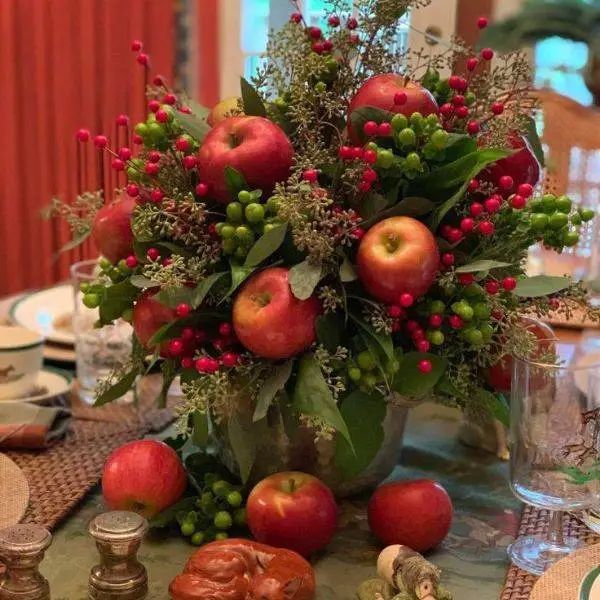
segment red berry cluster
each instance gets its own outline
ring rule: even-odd
[[[341,146],[338,152],[339,157],[343,160],[348,161],[361,161],[368,165],[362,172],[361,180],[358,185],[359,191],[366,193],[371,189],[372,185],[378,178],[377,172],[371,167],[377,160],[377,152],[371,149],[367,149],[357,146]]]

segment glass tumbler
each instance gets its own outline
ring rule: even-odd
[[[600,362],[578,362],[563,364],[556,360],[556,342],[552,340],[538,340],[530,355],[535,358],[514,357],[512,377],[510,443],[511,447],[510,480],[513,493],[525,503],[552,512],[547,535],[532,535],[517,539],[508,549],[509,556],[518,567],[539,576],[550,566],[581,545],[579,540],[563,536],[562,516],[564,511],[582,510],[598,504],[600,489],[600,481],[577,482],[572,476],[573,471],[596,463],[598,458],[594,421],[600,417],[600,388],[588,383],[600,370]]]
[[[98,309],[87,308],[82,301],[84,295],[79,288],[82,283],[90,283],[96,280],[100,270],[97,260],[87,260],[71,265],[71,274],[73,283],[74,299],[73,329],[75,337],[76,364],[80,399],[89,404],[93,404],[95,400],[95,390],[99,381],[109,376],[112,370],[125,362],[130,358],[132,349],[132,328],[130,324],[120,319],[113,324],[99,328],[93,327],[99,316]],[[124,401],[133,399],[125,396]]]

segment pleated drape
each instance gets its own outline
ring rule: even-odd
[[[140,39],[151,58],[152,72],[172,79],[174,63],[174,1],[168,0],[0,0],[0,297],[16,291],[48,285],[67,277],[69,265],[76,260],[96,255],[91,242],[53,261],[54,253],[71,238],[68,229],[60,220],[42,221],[39,213],[54,195],[66,200],[73,199],[77,192],[76,145],[74,134],[79,127],[88,128],[93,134],[105,134],[114,142],[117,114],[128,114],[134,124],[145,114],[144,72],[130,48],[132,39]],[[93,144],[87,144],[88,166],[83,178],[89,188],[97,183]],[[108,155],[105,159],[108,189],[116,185]]]

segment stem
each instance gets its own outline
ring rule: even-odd
[[[547,537],[548,541],[552,543],[560,546],[564,546],[564,539],[562,523],[563,521],[563,515],[562,511],[553,511],[549,525]]]

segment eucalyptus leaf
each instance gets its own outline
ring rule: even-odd
[[[153,282],[145,276],[137,274],[135,274],[130,277],[130,281],[132,285],[140,289],[144,289],[157,286],[157,284]]]
[[[352,441],[347,427],[333,397],[319,365],[313,354],[308,353],[303,356],[299,364],[294,397],[294,406],[296,413],[320,418],[341,434],[347,441],[353,451]]]
[[[340,346],[342,333],[344,328],[344,321],[342,316],[336,313],[331,312],[317,317],[316,326],[316,332],[318,341],[330,352],[335,352],[338,346]]]
[[[248,417],[235,409],[230,416],[228,422],[228,433],[229,441],[240,471],[240,477],[245,484],[248,480],[257,455],[257,443],[253,430],[252,423]]]
[[[344,481],[356,477],[366,470],[378,453],[384,440],[383,422],[385,418],[387,408],[385,398],[377,391],[368,394],[357,390],[344,399],[341,404],[340,411],[349,431],[352,442],[353,451],[346,439],[340,436],[336,436],[334,462]]]
[[[204,448],[208,442],[209,436],[209,425],[207,413],[197,410],[192,414],[192,424],[193,426],[192,439],[195,445],[199,448]]]
[[[388,202],[387,198],[376,192],[371,192],[361,201],[360,210],[360,215],[364,218],[369,219],[374,217],[388,206]]]
[[[435,386],[446,370],[448,362],[446,358],[437,355],[415,352],[410,352],[402,356],[400,362],[400,367],[395,376],[392,385],[393,390],[402,395],[410,397],[421,397],[433,390]],[[423,373],[418,369],[418,365],[423,360],[429,360],[432,365],[432,370],[428,373]]]
[[[224,176],[227,187],[232,200],[236,201],[239,192],[248,189],[248,186],[242,173],[229,165],[224,168]]]
[[[228,274],[225,272],[221,272],[219,273],[215,273],[200,281],[193,291],[193,295],[191,303],[192,308],[196,308],[200,306],[213,286],[224,276]]]
[[[292,372],[293,360],[291,359],[284,363],[275,367],[270,377],[264,381],[257,394],[256,404],[253,419],[254,422],[258,421],[265,418],[272,403],[279,391],[283,389],[290,377]]]
[[[174,119],[176,124],[195,140],[200,143],[202,142],[211,129],[211,127],[207,124],[205,120],[199,120],[196,116],[178,111],[173,111]]]
[[[163,378],[161,389],[157,398],[157,404],[159,408],[166,408],[167,402],[168,392],[177,374],[178,369],[176,361],[171,359],[165,359],[161,365],[161,370]]]
[[[517,296],[527,298],[541,297],[551,295],[561,291],[567,288],[571,285],[571,281],[568,277],[540,275],[538,276],[524,278],[519,280],[516,287],[512,292]]]
[[[321,277],[322,269],[321,263],[315,264],[306,260],[293,266],[289,272],[289,282],[293,295],[300,300],[306,300],[311,297]]]
[[[193,100],[189,99],[185,102],[190,109],[193,116],[200,120],[206,120],[210,113],[211,109],[205,106],[201,105],[197,102]]]
[[[350,318],[355,322],[358,327],[361,334],[366,334],[377,346],[388,360],[394,360],[394,351],[393,342],[391,336],[388,334],[377,332],[374,328],[359,317],[351,313],[349,313]]]
[[[107,287],[99,308],[100,324],[105,325],[111,323],[120,317],[126,309],[130,309],[135,299],[139,293],[139,289],[133,285],[129,278]]]
[[[187,304],[191,305],[194,290],[187,287],[165,287],[152,297],[154,299],[162,304],[171,308],[175,308],[180,304]]]
[[[344,255],[342,264],[340,266],[339,270],[340,280],[344,283],[348,283],[354,281],[358,278],[356,273],[354,267],[346,255]]]
[[[267,111],[262,99],[254,87],[245,78],[241,77],[240,82],[241,93],[245,115],[252,116],[267,117]]]
[[[255,268],[232,264],[231,267],[231,285],[228,291],[221,301],[222,302],[233,294],[239,287],[255,270]]]
[[[103,393],[96,398],[94,406],[102,406],[118,399],[122,397],[131,390],[139,373],[138,369],[133,369],[125,374],[122,378]]]
[[[467,134],[462,134],[450,133],[448,139],[445,150],[445,157],[447,162],[452,162],[465,155],[475,151],[477,148],[477,142],[475,137]]]
[[[491,260],[478,260],[463,266],[457,268],[456,271],[458,273],[474,273],[484,271],[489,271],[498,268],[505,268],[511,266],[511,263],[504,262]]]
[[[284,241],[287,229],[287,222],[265,233],[257,240],[250,250],[245,261],[245,267],[255,267],[265,260],[270,256],[277,251]]]

